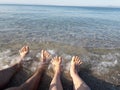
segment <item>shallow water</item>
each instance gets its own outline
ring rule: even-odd
[[[0,5],[0,61],[0,69],[6,68],[15,63],[18,58],[19,58],[18,51],[22,46],[26,44],[30,46],[31,52],[29,53],[31,53],[26,60],[24,64],[24,68],[30,72],[34,72],[35,71],[39,61],[40,51],[41,49],[45,49],[49,51],[53,56],[58,55],[62,56],[64,60],[63,64],[64,70],[65,68],[65,73],[69,71],[70,64],[70,60],[73,55],[77,55],[80,56],[84,63],[81,67],[91,72],[90,73],[90,74],[102,80],[116,85],[120,85],[120,65],[119,67],[120,61],[120,36],[119,38],[120,32],[120,20],[117,18],[120,18],[120,9],[118,8],[108,8],[86,7],[68,7],[46,6],[36,6],[14,5]],[[50,65],[49,68],[47,69],[50,69]]]

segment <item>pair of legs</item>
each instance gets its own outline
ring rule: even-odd
[[[14,87],[6,89],[7,90],[37,90],[37,88],[38,88],[41,77],[48,65],[48,62],[50,61],[47,61],[50,56],[50,54],[46,51],[42,50],[41,53],[41,65],[39,65],[37,69],[33,75],[26,81],[22,85],[18,87]],[[2,70],[0,70],[0,90],[5,88],[5,87],[13,76],[22,68],[22,63],[24,59],[24,58],[29,52],[29,48],[28,46],[24,46],[20,51],[19,54],[20,52],[20,60],[18,60],[18,62],[12,66],[6,69]]]
[[[71,62],[70,70],[70,74],[72,78],[74,87],[74,90],[90,90],[90,89],[86,83],[79,77],[77,70],[78,65],[82,64],[82,63],[79,58],[78,56],[73,56]],[[55,73],[51,83],[50,86],[49,90],[63,90],[63,89],[60,78],[61,70],[61,65],[62,61],[61,57],[55,57],[52,59],[52,63],[54,66],[54,71]]]
[[[6,89],[7,90],[37,90],[42,75],[45,71],[48,65],[48,59],[50,56],[50,54],[46,51],[42,50],[41,53],[41,64],[32,76],[24,83],[20,86],[18,87],[14,87]],[[5,69],[0,71],[0,89],[3,89],[5,87],[12,77],[14,75],[22,68],[22,63],[24,58],[29,51],[29,47],[27,46],[23,47],[20,51],[20,60],[17,61],[19,62],[9,68]],[[77,72],[76,67],[82,63],[78,57],[76,56],[74,56],[71,61],[70,74],[73,80],[74,88],[76,90],[89,90],[89,87],[85,83],[79,76]],[[60,57],[55,57],[52,59],[52,63],[54,66],[54,76],[51,82],[49,90],[63,90],[60,78],[61,72],[61,66],[62,58]]]

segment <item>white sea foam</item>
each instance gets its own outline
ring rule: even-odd
[[[116,65],[118,61],[116,60],[113,62],[108,62],[104,61],[98,64],[98,66],[105,67],[114,67]]]
[[[115,53],[115,55],[120,57],[120,53]]]
[[[61,56],[65,58],[63,59],[70,60],[71,60],[72,56],[67,54],[64,54]]]
[[[37,53],[36,56],[38,58],[39,58],[41,53]]]
[[[55,50],[47,50],[51,55],[55,55],[56,54]]]
[[[7,51],[0,52],[0,69],[3,69],[9,67],[10,65],[15,63],[17,56],[12,55],[14,56],[10,56],[11,52],[10,50],[5,50]]]
[[[11,50],[5,50],[7,51],[0,52],[0,69],[4,69],[9,67],[14,64],[18,62],[19,58],[20,59],[18,55],[15,55],[11,56],[11,52],[12,54]],[[32,58],[30,57],[31,56],[27,57],[26,56],[25,61],[28,61]]]
[[[92,65],[91,70],[99,75],[108,73],[110,69],[108,68],[114,68],[118,63],[118,57],[120,54],[118,53],[108,53],[110,54],[102,55],[101,56],[102,58],[98,58],[101,60],[90,60],[90,57],[85,55],[86,56],[82,56],[82,59],[84,63],[89,61],[89,63],[90,61]],[[7,51],[0,52],[0,69],[8,68],[10,66],[16,63],[19,58],[18,55],[15,55],[11,56],[11,52],[12,54],[11,50],[5,50]],[[30,70],[32,72],[34,72],[37,68],[40,62],[35,60],[35,61],[32,62],[31,60],[32,58],[33,57],[29,56],[25,58],[25,64],[24,66]],[[70,67],[70,63],[72,56],[68,54],[62,53],[62,55],[61,55],[63,58],[64,59],[62,64],[64,69],[67,71],[69,71]],[[55,50],[46,50],[51,53],[49,54],[52,54],[52,56],[56,55],[56,54]],[[36,56],[38,58],[40,57],[40,53],[37,53]],[[101,55],[97,55],[91,54],[92,55],[95,57],[101,57],[99,56]],[[51,63],[48,68],[49,70],[51,67]],[[66,60],[68,61],[65,61]]]
[[[3,69],[10,67],[8,66],[10,65],[6,65],[1,68]]]
[[[65,70],[68,71],[70,70],[70,64],[72,63],[69,62],[67,63],[66,64]]]
[[[33,73],[37,68],[39,64],[38,62],[34,61],[31,66],[30,69]]]
[[[104,55],[101,55],[102,59],[101,57],[99,61],[95,61],[95,59],[92,67],[91,70],[99,75],[108,73],[110,70],[110,68],[114,68],[118,63],[118,59],[119,60],[117,56],[115,55],[119,55],[119,53],[115,54],[117,53],[112,53],[114,54],[111,53]]]
[[[114,54],[110,53],[106,55],[102,55],[101,57],[105,60],[115,60],[117,58]]]

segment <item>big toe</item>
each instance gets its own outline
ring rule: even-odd
[[[26,50],[28,51],[29,50],[29,46],[26,46]]]
[[[72,62],[75,62],[75,56],[72,57]]]
[[[59,57],[59,64],[63,63],[62,62],[62,57]]]
[[[73,56],[71,61],[71,65],[72,63],[74,65],[76,62],[76,56]]]

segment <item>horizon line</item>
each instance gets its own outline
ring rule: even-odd
[[[20,3],[0,3],[0,5],[24,5],[28,6],[26,5],[31,6],[64,6],[68,7],[66,6],[71,7],[101,7],[105,8],[103,7],[108,8],[120,8],[120,6],[109,6],[111,5],[106,6],[102,6],[88,5],[79,5],[81,6],[75,5],[61,5],[47,4],[31,4],[27,3],[29,4],[24,3],[26,4]]]

